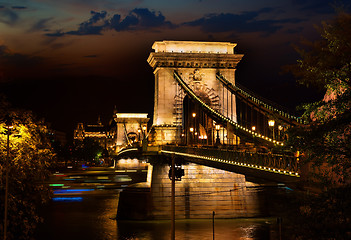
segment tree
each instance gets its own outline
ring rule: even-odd
[[[351,15],[341,11],[331,22],[323,22],[319,30],[323,39],[313,42],[304,41],[308,49],[296,48],[302,57],[291,69],[294,74],[298,79],[298,82],[307,86],[314,86],[325,90],[326,94],[323,100],[303,105],[305,111],[303,117],[311,123],[307,126],[302,128],[294,129],[290,133],[290,144],[305,154],[305,163],[310,163],[314,171],[314,176],[326,185],[344,184],[351,183],[350,175],[351,161],[351,52]]]
[[[76,145],[73,155],[78,160],[83,160],[87,162],[94,163],[95,163],[97,157],[102,155],[104,148],[100,146],[98,142],[91,138],[85,138],[81,143],[77,144]]]
[[[308,195],[301,198],[300,207],[293,231],[296,239],[351,239],[351,233],[351,197],[351,105],[351,15],[341,10],[334,19],[328,22],[323,22],[319,29],[322,39],[314,42],[305,41],[305,48],[296,48],[302,58],[295,65],[290,68],[301,84],[317,87],[326,91],[323,100],[303,105],[305,120],[310,123],[303,127],[292,128],[289,133],[288,145],[302,152],[301,165],[310,166],[310,181],[318,186],[319,193]]]
[[[3,119],[9,114],[12,119],[13,129],[10,130],[9,166],[8,199],[8,214],[7,239],[28,239],[33,233],[38,223],[42,220],[38,214],[38,207],[48,201],[51,197],[51,193],[48,187],[42,183],[49,175],[48,167],[54,156],[47,135],[47,129],[43,122],[35,121],[33,115],[29,112],[14,110],[10,110],[8,104],[0,100],[0,176],[0,209],[0,225],[1,236],[3,236],[4,204],[4,193],[7,149],[7,129]]]

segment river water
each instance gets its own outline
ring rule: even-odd
[[[82,202],[53,202],[46,209],[45,220],[44,224],[40,226],[37,239],[66,240],[92,239],[119,240],[145,239],[146,240],[166,240],[170,239],[170,221],[166,220],[158,221],[118,221],[114,220],[117,203],[115,196],[90,196],[83,198]],[[238,239],[242,240],[261,239],[259,240],[273,239],[271,231],[273,219],[215,219],[214,225],[215,239]],[[213,227],[211,219],[201,219],[197,220],[176,220],[176,239],[185,239],[192,240],[199,239],[204,240],[209,239],[213,239]]]
[[[134,161],[133,171],[125,169],[120,170],[102,169],[86,169],[72,172],[72,170],[62,173],[56,173],[50,183],[54,189],[54,197],[50,204],[42,208],[44,222],[39,227],[36,235],[36,239],[41,240],[47,239],[56,240],[78,240],[82,239],[87,240],[93,239],[100,240],[135,240],[139,239],[152,240],[157,240],[170,239],[170,234],[171,222],[167,220],[139,221],[127,221],[115,220],[117,209],[120,189],[126,186],[134,181],[138,181],[138,177],[134,177],[138,168],[138,176],[144,175],[145,170],[144,166]],[[216,219],[216,216],[213,223],[213,219],[182,219],[176,221],[176,239],[194,240],[199,239],[203,240],[210,239],[268,240],[273,240],[277,239],[276,222],[275,218],[250,218],[228,219]]]

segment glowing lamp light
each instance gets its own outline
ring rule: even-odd
[[[274,120],[270,120],[269,119],[268,124],[270,127],[274,127],[275,123],[275,121]]]
[[[192,113],[192,115],[195,119],[196,116],[196,113]]]
[[[220,125],[217,125],[215,126],[216,130],[220,130]]]
[[[8,129],[12,129],[13,128],[12,119],[9,117],[7,117],[6,122],[5,121],[6,126]]]
[[[190,129],[190,132],[193,132],[194,130],[194,128],[192,126]]]
[[[278,128],[279,131],[283,130],[283,126],[279,125]]]
[[[255,131],[256,129],[256,127],[254,126],[252,126],[252,131]]]
[[[146,131],[147,127],[145,126],[142,127],[143,131]]]

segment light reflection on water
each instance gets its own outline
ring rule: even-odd
[[[77,174],[72,175],[78,180],[73,184],[69,184],[75,188],[64,188],[64,184],[57,182],[52,183],[53,186],[62,188],[56,191],[55,199],[51,202],[51,204],[43,209],[43,213],[45,221],[39,228],[35,239],[40,240],[48,239],[53,240],[78,240],[82,239],[87,240],[93,239],[114,240],[166,240],[170,239],[170,226],[171,222],[168,220],[152,221],[118,221],[114,220],[117,210],[119,190],[114,188],[106,189],[101,186],[107,186],[108,183],[100,182],[106,178],[106,170],[99,173],[99,169],[94,169],[94,175],[86,175],[90,178],[94,177],[95,181],[99,181],[95,189],[91,188],[95,183],[83,181],[86,177],[85,175],[81,177]],[[266,219],[242,219],[215,219],[215,239],[261,240],[274,239],[270,236],[271,226]],[[189,240],[208,240],[213,239],[212,219],[185,219],[176,221],[176,239]],[[118,184],[123,176],[125,179],[130,172],[117,172],[121,169],[145,169],[145,164],[134,159],[130,160],[126,160],[120,161],[116,164],[117,170],[111,169],[118,174]],[[67,178],[70,176],[62,175],[55,175],[63,178]],[[90,171],[84,170],[85,174]]]
[[[96,195],[92,196],[84,196],[82,202],[53,202],[46,210],[46,221],[40,228],[36,239],[40,240],[44,239],[59,240],[57,239],[74,240],[83,239],[87,240],[92,239],[117,240],[137,240],[141,239],[148,240],[166,240],[170,239],[170,221],[166,220],[158,221],[117,221],[113,219],[116,215],[117,203],[117,195],[112,196],[106,195]],[[263,240],[270,239],[269,234],[270,228],[265,219],[215,219],[215,239]],[[212,239],[212,219],[176,220],[176,239],[193,240],[201,239],[202,240]]]
[[[263,219],[228,219],[226,220],[223,219],[219,220],[215,220],[215,239],[227,239],[254,240],[261,239],[259,240],[269,239],[269,227]],[[117,222],[118,227],[119,239],[128,240],[142,239],[149,240],[166,240],[170,239],[170,221],[159,221],[137,222],[126,221],[126,222]],[[213,238],[212,220],[206,220],[203,219],[199,220],[176,220],[176,239],[193,240],[212,240]]]

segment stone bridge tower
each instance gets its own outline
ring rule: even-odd
[[[156,41],[151,48],[155,51],[149,55],[148,62],[154,70],[155,80],[155,88],[154,109],[153,126],[156,131],[156,144],[177,143],[183,131],[184,107],[185,93],[177,83],[174,78],[173,72],[177,71],[185,82],[190,86],[195,93],[199,97],[212,108],[218,111],[227,117],[236,121],[236,109],[235,98],[223,86],[216,78],[216,73],[219,72],[228,80],[235,84],[235,70],[238,63],[244,55],[234,54],[235,43],[225,42],[208,42],[186,41]]]

